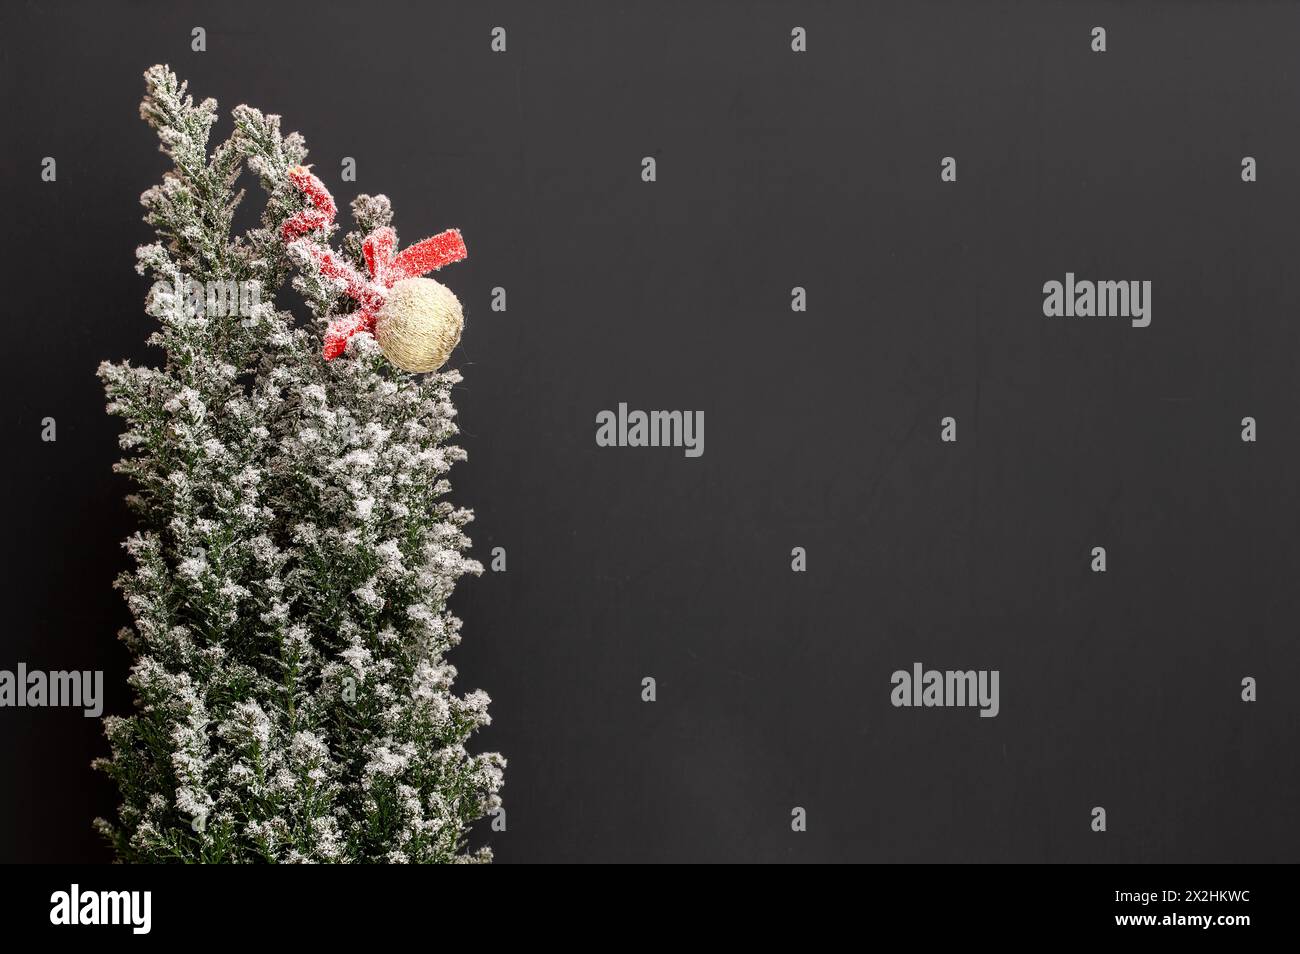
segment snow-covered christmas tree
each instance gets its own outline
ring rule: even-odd
[[[303,138],[280,133],[278,117],[240,105],[230,137],[209,152],[216,102],[194,103],[170,69],[149,69],[141,115],[155,129],[174,168],[141,198],[159,241],[138,249],[138,270],[155,281],[146,310],[160,325],[149,341],[166,355],[161,368],[105,363],[100,369],[113,413],[124,420],[122,471],[136,486],[129,499],[141,528],[125,542],[135,567],[119,579],[135,623],[121,634],[133,657],[134,715],[104,719],[112,757],[96,761],[117,783],[122,800],[116,821],[97,820],[122,861],[440,862],[489,860],[490,853],[467,847],[468,825],[498,807],[504,759],[466,751],[469,734],[488,722],[486,694],[453,694],[454,669],[443,657],[459,640],[460,623],[445,606],[459,576],[482,571],[465,553],[470,512],[447,503],[447,470],[465,454],[447,442],[457,433],[450,390],[461,378],[453,371],[415,375],[399,369],[440,363],[459,335],[460,307],[443,286],[419,275],[465,255],[458,233],[444,233],[399,253],[386,197],[361,195],[351,204],[356,228],[333,253],[334,203],[323,185],[306,168]],[[260,227],[235,235],[236,182],[246,168],[254,172],[268,196]],[[274,301],[291,278],[315,318],[304,327]]]

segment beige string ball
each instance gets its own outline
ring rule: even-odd
[[[460,339],[464,324],[461,304],[453,292],[441,283],[429,278],[408,278],[396,282],[388,293],[385,303],[376,315],[375,336],[383,353],[392,364],[405,371],[419,373],[437,370],[445,363]]]

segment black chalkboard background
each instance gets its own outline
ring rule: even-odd
[[[464,582],[454,604],[466,623],[458,686],[489,691],[495,722],[476,742],[506,754],[507,832],[485,833],[501,861],[1295,861],[1300,855],[1300,687],[1297,385],[1300,223],[1300,7],[1270,3],[223,3],[23,3],[0,10],[3,208],[5,549],[0,667],[105,669],[108,712],[128,711],[127,654],[113,636],[129,617],[110,581],[125,565],[126,483],[112,474],[118,424],[106,416],[94,369],[102,359],[152,360],[133,247],[152,238],[136,199],[166,167],[137,111],[145,67],[165,61],[223,109],[248,101],[302,132],[341,205],[359,191],[388,193],[407,240],[458,225],[471,254],[445,276],[468,310],[458,400],[469,462],[452,473],[456,502],[475,508],[474,555],[506,547],[509,570]],[[112,786],[87,766],[106,751],[97,722],[70,710],[0,709],[0,861],[108,861],[89,823],[114,803]],[[1041,287],[1065,276],[1153,281],[1152,325],[1043,318]],[[913,664],[1001,671],[1001,713],[891,707],[890,674]],[[704,410],[706,453],[595,446],[595,414],[618,407]],[[943,416],[958,419],[958,443],[939,441]],[[940,182],[941,157],[958,159],[958,182]],[[1108,572],[1089,572],[1092,547],[1107,548]],[[339,181],[341,157],[356,157],[358,182]],[[1259,702],[1240,700],[1244,676],[1259,679]],[[57,183],[39,180],[43,156],[57,157]],[[793,546],[807,548],[808,572],[790,572]],[[641,157],[656,157],[658,182],[641,182]],[[1241,181],[1242,156],[1258,159],[1258,182]],[[508,52],[490,51],[492,27],[507,28]],[[190,52],[192,27],[207,29],[207,53]],[[808,52],[790,51],[792,27],[808,30]],[[1240,440],[1242,417],[1258,419],[1258,442]],[[508,289],[508,311],[490,311],[492,287]],[[808,312],[790,311],[794,285],[807,288]],[[641,702],[642,677],[658,680],[658,702]],[[1090,831],[1092,807],[1107,808],[1107,832]],[[791,832],[792,807],[807,809],[808,831]],[[45,416],[57,418],[57,443],[39,440]],[[1107,28],[1107,53],[1089,49],[1096,25]]]

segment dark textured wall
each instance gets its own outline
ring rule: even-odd
[[[471,256],[445,275],[467,306],[459,401],[469,462],[452,473],[456,501],[476,508],[475,556],[505,546],[509,570],[464,582],[454,604],[466,621],[459,686],[489,691],[495,723],[477,741],[507,755],[507,831],[490,835],[499,860],[1294,861],[1300,853],[1297,610],[1297,250],[1300,246],[1300,88],[1294,54],[1300,8],[1280,4],[781,3],[158,3],[25,3],[3,7],[4,349],[5,555],[0,667],[105,669],[108,712],[127,711],[126,653],[113,637],[128,615],[110,581],[127,563],[118,543],[131,529],[95,367],[102,358],[151,360],[133,247],[152,238],[136,199],[166,168],[136,110],[145,66],[165,61],[224,110],[249,101],[306,135],[318,171],[343,203],[358,191],[388,193],[406,240],[459,225]],[[87,767],[104,749],[97,723],[69,710],[0,709],[0,860],[107,860],[89,822],[113,804],[111,786]],[[1152,325],[1043,317],[1042,284],[1065,276],[1152,281]],[[914,664],[1000,671],[1000,713],[890,706],[890,675]],[[704,411],[706,452],[595,446],[595,414],[619,406]],[[341,157],[357,158],[358,182],[340,182]],[[958,182],[940,182],[941,157],[957,158]],[[191,27],[207,29],[207,53],[190,52]],[[57,157],[57,183],[39,180],[43,156]],[[1241,181],[1242,156],[1258,159],[1258,182]],[[790,51],[792,27],[807,28],[808,52]],[[808,311],[791,312],[791,287],[807,288]],[[1090,572],[1092,547],[1107,548],[1107,572]],[[507,312],[489,309],[492,287],[507,288]],[[488,48],[496,25],[507,28],[507,53]],[[958,441],[939,440],[944,416],[957,419]],[[1241,701],[1245,676],[1258,678],[1258,702]],[[643,156],[657,158],[657,182],[641,181]],[[1244,416],[1258,420],[1258,441],[1240,440]],[[657,679],[658,701],[641,702],[643,677]],[[807,572],[791,572],[794,546],[807,548]],[[1107,52],[1090,50],[1095,25],[1107,28]],[[45,416],[57,419],[57,443],[40,441]],[[1107,809],[1107,832],[1090,830],[1093,807]],[[807,809],[807,832],[791,831],[793,807]]]

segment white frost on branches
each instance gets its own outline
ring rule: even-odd
[[[465,554],[471,512],[448,504],[446,473],[465,453],[448,443],[457,432],[451,389],[461,379],[455,371],[412,378],[388,365],[369,336],[356,336],[340,360],[323,362],[320,335],[338,302],[339,288],[306,274],[292,278],[314,315],[308,328],[271,304],[293,270],[279,235],[282,222],[301,208],[301,197],[287,184],[287,170],[306,160],[303,139],[280,133],[279,118],[240,105],[231,137],[209,151],[217,104],[195,104],[167,67],[149,69],[142,111],[174,165],[141,199],[159,240],[137,249],[137,270],[157,282],[145,305],[159,325],[149,340],[166,356],[159,369],[106,362],[100,369],[111,412],[124,420],[122,472],[136,484],[130,502],[141,528],[124,543],[135,568],[118,579],[135,624],[121,634],[131,651],[135,714],[103,720],[112,755],[96,762],[118,783],[122,801],[116,820],[97,822],[124,861],[437,862],[489,859],[489,852],[467,848],[468,825],[498,807],[504,761],[497,753],[470,754],[464,745],[474,730],[489,723],[486,694],[453,694],[454,669],[443,656],[460,639],[460,623],[445,606],[458,578],[482,568]],[[244,315],[194,314],[177,297],[189,281],[253,283],[260,303]],[[241,235],[233,232],[237,180],[246,168],[257,176],[268,198],[260,226]],[[351,205],[358,230],[343,238],[343,249],[360,265],[362,236],[393,218],[385,196],[360,196]]]

